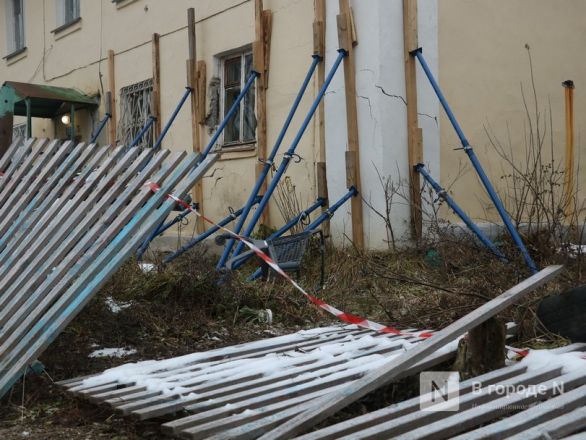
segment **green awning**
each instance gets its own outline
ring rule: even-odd
[[[70,111],[72,104],[77,109],[98,106],[98,99],[95,97],[91,97],[76,89],[8,81],[5,82],[0,90],[0,95],[3,99],[0,102],[0,117],[8,112],[12,112],[14,115],[23,116],[27,116],[25,100],[30,98],[31,106],[31,117],[52,118]],[[12,105],[7,106],[10,102]]]

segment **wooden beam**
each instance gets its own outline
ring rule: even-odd
[[[108,84],[109,90],[111,94],[111,101],[110,106],[111,112],[111,116],[109,124],[109,138],[110,144],[114,146],[116,145],[117,126],[116,94],[115,75],[115,54],[113,50],[108,50]]]
[[[317,68],[317,89],[319,90],[323,86],[325,79],[325,42],[326,20],[326,4],[325,0],[316,0],[314,4],[314,10],[315,20],[313,26],[313,34],[314,54],[320,56],[322,60]],[[326,151],[325,128],[325,104],[323,98],[318,108],[318,143],[319,147],[318,160],[316,165],[317,181],[317,196],[328,200],[329,197],[327,183],[327,166]],[[328,237],[330,234],[330,223],[328,219],[321,226],[324,236]],[[321,208],[323,214],[329,207],[329,202],[325,202],[327,203]]]
[[[408,154],[409,170],[411,226],[412,236],[418,242],[422,235],[422,206],[420,177],[414,167],[423,161],[422,133],[418,125],[418,113],[416,71],[416,58],[410,53],[418,48],[418,27],[417,0],[403,0],[403,27],[405,74],[407,114]]]
[[[565,158],[564,191],[564,211],[566,218],[573,222],[575,210],[574,195],[574,134],[573,96],[574,94],[574,84],[572,80],[567,80],[562,83],[564,88],[565,100],[566,143]]]
[[[257,149],[259,159],[266,159],[267,155],[267,110],[266,93],[268,85],[268,63],[270,51],[270,44],[272,16],[270,11],[263,10],[263,0],[255,0],[255,41],[253,45],[253,61],[254,69],[261,75],[257,83]],[[266,205],[259,223],[267,225],[270,221],[270,206]],[[256,163],[256,178],[258,178],[263,167],[263,163]],[[260,190],[261,194],[266,193],[267,183],[265,178]]]
[[[152,71],[153,89],[151,107],[152,116],[156,118],[154,125],[154,139],[158,138],[161,132],[160,96],[160,43],[159,45],[160,36],[157,32],[152,35]]]
[[[360,379],[346,386],[340,391],[330,394],[311,403],[303,413],[295,417],[272,431],[261,437],[262,440],[274,440],[291,438],[302,433],[316,424],[372,391],[390,382],[400,375],[402,371],[416,364],[431,354],[514,303],[526,294],[534,290],[561,273],[563,266],[550,266],[530,277],[446,327],[404,354],[395,358],[384,365],[368,373]]]
[[[187,71],[187,82],[192,91],[190,96],[191,110],[192,146],[192,152],[201,153],[201,132],[200,125],[201,121],[200,94],[202,90],[202,86],[199,79],[197,57],[196,33],[195,20],[195,9],[190,7],[187,11],[188,43],[188,58],[186,63]],[[192,190],[192,197],[194,201],[198,203],[198,209],[200,213],[204,214],[203,182],[200,179],[194,186]],[[199,215],[195,220],[197,233],[202,233],[205,229],[205,224]],[[205,82],[203,86],[205,100]]]
[[[356,43],[352,28],[352,13],[348,0],[339,0],[340,13],[337,17],[339,46],[348,53],[344,60],[344,73],[348,142],[348,150],[351,154],[346,156],[346,160],[351,159],[351,163],[347,163],[347,183],[361,191],[360,163],[357,108],[356,99],[355,56],[353,48]],[[352,224],[352,238],[354,246],[360,251],[364,250],[363,215],[362,197],[352,197],[351,202]]]

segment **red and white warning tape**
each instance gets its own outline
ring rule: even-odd
[[[276,272],[288,281],[312,303],[323,310],[333,315],[343,322],[381,333],[423,338],[433,337],[433,333],[427,332],[412,333],[402,331],[394,327],[386,326],[352,314],[346,313],[328,304],[316,297],[310,294],[278,266],[279,265],[253,243],[246,238],[218,224],[200,213],[189,204],[173,194],[167,194],[167,198],[172,199],[185,209],[189,210],[206,222],[229,234],[233,238],[243,243]],[[151,191],[156,192],[160,190],[160,186],[153,182],[147,182],[145,185],[149,187]]]

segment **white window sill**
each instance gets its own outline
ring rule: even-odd
[[[81,29],[82,25],[82,20],[80,16],[78,18],[70,22],[60,26],[55,29],[51,31],[54,35],[55,40],[58,40],[77,31]]]
[[[125,7],[131,4],[136,2],[138,0],[121,0],[123,1],[114,2],[116,6],[117,9],[120,9]]]
[[[6,65],[11,65],[27,57],[27,55],[28,51],[26,46],[13,52],[3,57],[6,61]]]
[[[249,143],[245,144],[239,144],[228,146],[224,146],[215,151],[220,155],[219,160],[229,160],[246,158],[253,157],[257,155],[257,147],[256,143]]]

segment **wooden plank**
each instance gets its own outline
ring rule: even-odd
[[[327,164],[325,128],[325,101],[322,99],[319,105],[317,115],[318,127],[318,140],[319,150],[317,167],[316,171],[317,175],[317,195],[327,201],[321,209],[322,214],[329,209],[329,198],[327,182]],[[326,46],[325,40],[326,24],[326,0],[316,0],[314,3],[314,12],[315,20],[313,26],[313,35],[314,53],[322,58],[322,62],[317,66],[317,90],[321,89],[325,80],[325,61],[324,63]],[[330,237],[330,223],[329,219],[322,224],[321,229],[326,237]]]
[[[53,203],[46,211],[40,213],[40,220],[30,229],[20,235],[16,234],[14,235],[0,254],[0,286],[5,282],[4,275],[15,266],[23,255],[31,255],[32,247],[38,247],[42,237],[46,238],[48,232],[55,224],[59,222],[58,217],[65,218],[70,217],[91,193],[96,184],[108,171],[111,165],[115,163],[118,157],[118,153],[106,159],[97,170],[87,170],[86,179],[79,179],[73,182],[63,196],[60,197],[57,203]],[[5,264],[8,260],[12,264]],[[71,195],[71,199],[67,198]]]
[[[113,50],[108,50],[108,87],[111,95],[111,101],[110,105],[111,113],[111,117],[109,123],[109,143],[114,146],[117,145],[117,118],[116,99],[117,93],[115,79],[115,54]]]
[[[262,160],[267,158],[267,116],[266,85],[264,76],[268,70],[266,63],[266,53],[267,47],[265,43],[265,37],[266,31],[263,16],[263,0],[255,0],[255,40],[253,44],[253,60],[254,70],[258,72],[261,76],[256,82],[256,88],[257,102],[256,106],[257,118],[256,141],[258,158]],[[270,223],[270,206],[266,205],[259,222],[266,225]],[[255,162],[255,174],[257,180],[263,165]],[[267,184],[266,178],[259,191],[262,194],[266,192]]]
[[[411,229],[413,238],[418,242],[422,236],[422,208],[420,176],[414,167],[423,161],[422,131],[418,128],[418,112],[416,70],[416,61],[411,52],[419,48],[418,41],[418,23],[417,0],[403,0],[403,31],[406,97],[407,115],[408,154],[409,170],[410,197]]]
[[[210,157],[193,170],[197,159],[195,155],[190,155],[161,186],[160,191],[154,193],[148,201],[91,265],[57,301],[37,324],[20,340],[18,345],[1,360],[0,369],[4,374],[0,378],[0,395],[5,393],[18,379],[24,367],[39,355],[65,326],[75,317],[92,296],[134,251],[142,242],[166,217],[176,203],[166,199],[167,194],[173,191],[181,198],[185,194],[210,166],[215,157]],[[192,170],[177,188],[175,186],[188,170]],[[165,202],[157,209],[161,202]]]
[[[74,148],[67,156],[66,160],[61,163],[55,173],[49,177],[45,182],[43,179],[40,189],[33,191],[32,187],[24,199],[28,200],[22,204],[21,209],[5,213],[0,215],[0,236],[7,234],[9,237],[13,231],[20,226],[20,225],[43,199],[47,196],[61,178],[64,172],[72,166],[79,157],[82,150]],[[68,146],[64,144],[62,148],[67,150]]]
[[[85,144],[81,143],[75,148],[84,150],[79,161],[75,161],[75,166],[71,166],[60,179],[55,182],[51,182],[54,186],[47,186],[48,192],[33,202],[31,202],[24,213],[10,227],[6,232],[0,234],[0,256],[5,253],[4,249],[10,243],[16,244],[20,241],[25,233],[33,233],[37,225],[37,221],[44,219],[46,213],[54,209],[58,212],[61,207],[85,180],[87,176],[97,165],[108,152],[108,148],[102,148],[97,150],[94,155],[94,150],[84,148]],[[88,163],[84,170],[81,168]],[[81,169],[81,174],[77,174]],[[50,220],[47,216],[46,221]]]
[[[530,383],[533,385],[540,385],[540,393],[529,393],[525,391],[509,394],[486,403],[481,404],[438,421],[418,428],[396,437],[399,440],[429,440],[453,438],[454,436],[474,427],[498,418],[507,416],[516,411],[518,407],[524,407],[556,395],[560,391],[556,388],[562,383],[565,392],[586,384],[586,376],[583,372],[579,372],[561,376],[545,382]]]
[[[0,193],[0,208],[3,206],[10,195],[20,183],[22,179],[26,177],[30,172],[43,150],[43,147],[46,145],[47,139],[41,139],[36,142],[32,149],[31,153],[23,160],[22,164],[14,173],[4,186],[4,187]]]
[[[200,371],[202,364],[208,366],[220,365],[225,362],[242,359],[254,359],[272,353],[282,353],[292,350],[300,350],[307,351],[337,341],[342,341],[349,337],[354,337],[360,334],[364,334],[363,330],[350,330],[344,329],[333,331],[325,329],[323,333],[307,338],[302,336],[298,338],[291,339],[289,335],[279,338],[272,338],[268,344],[265,340],[210,351],[203,353],[194,360],[193,359],[184,366],[170,369],[156,375],[160,379],[176,374],[192,371]],[[106,399],[126,394],[126,391],[143,391],[145,387],[137,387],[130,385],[123,390],[113,391],[102,394],[102,398]],[[101,387],[88,387],[81,384],[70,391],[79,392],[83,395],[96,395]],[[117,383],[111,382],[109,386],[104,387],[104,391],[117,389]]]
[[[151,40],[152,52],[152,80],[153,86],[151,102],[151,115],[156,118],[154,122],[154,138],[157,139],[161,133],[161,107],[160,98],[161,94],[160,81],[160,36],[158,33],[154,33]]]
[[[348,420],[298,437],[298,440],[335,440],[343,438],[355,438],[369,435],[370,430],[380,432],[384,437],[386,428],[397,429],[402,424],[406,426],[421,426],[424,422],[417,413],[420,409],[420,396],[413,398]],[[460,383],[459,390],[460,397],[465,398],[471,393],[474,387],[485,387],[503,382],[512,379],[518,378],[528,372],[528,366],[522,362],[514,365],[499,369],[467,380]],[[559,348],[551,351],[558,354],[585,350],[584,344],[578,345],[574,344],[569,346]],[[411,415],[410,419],[406,418]]]
[[[206,92],[207,76],[206,64],[204,60],[199,60],[197,63],[197,112],[196,110],[197,118],[197,122],[202,125],[205,124],[206,112]]]
[[[0,158],[0,170],[3,174],[0,180],[0,189],[2,188],[4,180],[3,178],[5,175],[11,162],[13,161],[13,158],[17,157],[17,153],[21,147],[25,138],[19,137],[12,142],[4,154]]]
[[[11,179],[13,174],[21,165],[27,156],[32,152],[33,146],[36,141],[35,137],[24,140],[24,145],[20,146],[15,153],[13,158],[8,166],[4,171],[3,177],[1,181],[0,189],[2,189],[5,185]]]
[[[199,104],[201,100],[200,94],[202,91],[199,76],[197,57],[195,9],[190,7],[187,12],[188,58],[186,63],[187,71],[187,82],[192,91],[190,96],[191,112],[192,146],[192,151],[197,153],[201,152],[201,129],[200,124],[202,118],[200,114],[201,109]],[[198,203],[198,211],[205,215],[204,207],[203,186],[202,179],[197,182],[192,191],[192,199]],[[197,233],[202,233],[206,226],[201,218],[197,217],[195,220]]]
[[[351,179],[356,182],[356,187],[360,192],[361,186],[358,121],[356,97],[355,56],[353,48],[352,25],[352,21],[349,0],[339,0],[340,13],[337,17],[339,42],[340,47],[347,51],[348,55],[344,59],[344,77],[346,110],[348,141],[348,151],[353,154],[354,163],[350,169],[354,169],[354,174]],[[351,198],[352,230],[352,237],[353,245],[360,251],[364,250],[364,236],[363,215],[362,196]],[[347,175],[347,181],[350,179]]]
[[[110,224],[119,212],[125,208],[130,198],[144,183],[150,174],[156,170],[169,151],[158,152],[151,160],[151,152],[145,149],[140,156],[116,181],[105,195],[98,201],[84,218],[76,220],[66,219],[60,229],[52,231],[52,240],[40,250],[30,264],[31,271],[23,271],[20,275],[7,289],[5,296],[11,301],[0,309],[0,344],[12,331],[12,327],[18,324],[22,318],[30,319],[31,296],[32,290],[44,281],[44,277],[50,275],[52,280],[56,281],[65,278],[66,274],[57,272],[57,267],[63,268],[65,262],[70,261],[69,269],[75,261],[77,271],[81,270],[80,257],[84,251],[99,242],[99,236],[101,228],[100,220],[106,224]],[[67,259],[67,255],[77,251],[72,260]],[[28,308],[23,307],[24,299],[27,299]],[[46,285],[41,291],[47,292]]]
[[[4,221],[9,218],[10,223],[23,210],[34,195],[45,183],[45,181],[54,169],[65,157],[72,143],[68,143],[64,148],[60,148],[60,141],[53,141],[46,148],[41,157],[36,161],[34,166],[20,181],[10,192],[6,201],[0,209],[0,218]]]
[[[59,212],[40,234],[32,238],[28,244],[19,246],[10,256],[10,263],[2,273],[0,280],[0,287],[2,291],[2,302],[8,297],[8,290],[16,286],[17,277],[24,278],[29,270],[36,270],[35,263],[42,261],[41,256],[45,258],[65,239],[75,225],[83,221],[91,210],[94,204],[100,202],[103,195],[116,180],[120,174],[133,163],[141,149],[133,148],[127,152],[123,158],[116,164],[114,168],[94,185],[93,182],[86,186],[86,191],[77,195],[74,201],[70,203],[69,209]],[[85,193],[88,197],[80,198]]]
[[[9,319],[2,328],[2,341],[8,340],[6,336],[14,340],[13,334],[24,334],[30,327],[74,280],[77,276],[83,272],[105,247],[122,229],[132,217],[134,212],[144,204],[150,195],[148,189],[142,187],[146,180],[153,172],[157,171],[155,178],[167,176],[178,163],[183,156],[179,154],[174,155],[172,159],[164,163],[158,172],[157,169],[169,151],[163,151],[156,155],[153,159],[133,181],[124,189],[122,185],[117,186],[124,190],[101,220],[92,227],[88,234],[79,240],[74,246],[68,245],[72,249],[65,255],[61,256],[60,260],[50,263],[54,268],[49,277],[39,281],[36,276],[21,290],[19,299],[16,294],[5,309],[12,309]],[[140,193],[132,198],[138,189]],[[10,341],[4,345],[9,348]]]
[[[564,390],[563,394],[554,398],[520,412],[514,415],[466,433],[454,438],[460,440],[473,440],[491,438],[509,438],[515,434],[523,434],[535,426],[569,412],[577,408],[582,408],[586,406],[586,386],[582,386],[570,391]],[[586,417],[586,409],[584,413]]]
[[[556,418],[532,427],[516,435],[508,437],[508,440],[533,440],[554,439],[575,440],[584,440],[586,437],[586,408],[582,407],[562,415]],[[582,394],[586,392],[586,390],[581,389]]]
[[[322,380],[327,380],[327,376],[347,370],[350,359],[344,358],[330,359],[323,361],[310,361],[302,357],[297,362],[293,361],[288,369],[271,375],[258,377],[252,374],[247,382],[245,377],[235,384],[231,383],[230,377],[225,381],[219,380],[214,382],[213,387],[208,383],[202,383],[198,376],[194,375],[180,385],[186,389],[185,393],[195,393],[196,397],[183,399],[179,402],[168,402],[168,397],[163,395],[136,401],[126,402],[122,399],[121,405],[115,405],[126,414],[133,413],[141,417],[152,417],[153,407],[157,406],[157,415],[161,415],[160,409],[164,407],[166,412],[172,412],[179,408],[187,407],[200,410],[211,407],[215,407],[224,402],[231,403],[239,401],[248,396],[253,397],[261,393],[266,394],[313,380],[308,375],[327,368],[329,373],[320,375]],[[395,352],[403,348],[401,340],[397,345],[392,347],[364,349],[362,356],[381,355]],[[340,343],[340,356],[345,351]],[[221,370],[220,366],[216,366],[213,371]],[[213,403],[210,407],[208,399],[213,399]],[[202,375],[207,375],[208,371],[203,371]],[[227,364],[232,368],[233,362]]]
[[[283,439],[302,432],[363,396],[394,379],[401,371],[420,361],[425,357],[501,311],[518,300],[527,293],[534,290],[559,274],[562,270],[562,266],[550,266],[535,274],[450,325],[402,356],[390,362],[386,365],[368,374],[363,378],[347,387],[344,392],[331,395],[310,406],[304,413],[265,435],[263,439]]]
[[[574,155],[574,102],[574,83],[570,80],[566,80],[561,84],[564,88],[565,102],[565,120],[566,138],[564,180],[564,215],[574,223],[575,206],[574,175],[575,166]]]

